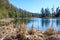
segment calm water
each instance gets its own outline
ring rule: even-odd
[[[60,19],[56,18],[51,19],[53,18],[45,19],[47,18],[43,19],[45,18],[30,18],[28,19],[32,21],[30,21],[26,24],[27,26],[27,28],[31,28],[32,24],[34,25],[34,29],[37,30],[39,25],[40,29],[41,30],[46,30],[47,27],[52,27],[57,31],[60,27]]]

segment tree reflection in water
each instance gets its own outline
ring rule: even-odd
[[[42,27],[45,26],[47,27],[49,25],[50,21],[51,20],[42,18]]]

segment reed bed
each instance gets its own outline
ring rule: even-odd
[[[33,24],[32,27],[29,29],[28,30],[26,26],[23,22],[23,24],[17,24],[17,27],[14,27],[13,24],[11,24],[7,26],[0,27],[0,40],[60,40],[60,29],[59,31],[55,31],[52,27],[45,29],[47,30],[41,31],[38,26],[38,30],[35,30]]]

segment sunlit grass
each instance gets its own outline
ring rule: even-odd
[[[38,27],[38,30],[36,30],[34,29],[34,25],[32,25],[32,27],[30,29],[27,29],[26,25],[23,23],[23,24],[17,24],[17,27],[15,27],[13,26],[13,23],[5,27],[2,27],[0,28],[0,31],[1,29],[3,30],[4,29],[4,31],[3,31],[4,33],[6,32],[8,34],[8,36],[6,36],[6,38],[3,39],[6,40],[9,39],[12,40],[12,39],[15,40],[15,37],[17,40],[35,40],[36,39],[36,40],[46,40],[47,39],[48,40],[49,39],[49,37],[53,37],[51,40],[54,38],[54,36],[56,36],[56,35],[60,35],[60,31],[57,32],[55,31],[54,28],[51,27],[46,29],[46,30],[42,31],[39,29],[39,27]],[[11,32],[10,34],[8,33]],[[7,32],[8,30],[9,32]],[[12,33],[11,31],[13,31]],[[55,35],[53,36],[53,35]],[[6,31],[5,30],[6,30]],[[2,32],[2,31],[1,31]],[[4,32],[5,31],[5,32]],[[1,34],[0,34],[1,35]],[[9,37],[10,36],[10,37]]]

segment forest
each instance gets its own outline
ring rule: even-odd
[[[9,1],[7,0],[0,0],[0,19],[3,18],[10,18],[8,17],[12,18],[11,17],[13,18],[20,17],[24,18],[22,17],[34,17],[45,18],[49,18],[53,17],[51,18],[55,17],[59,17],[60,15],[60,10],[58,6],[56,9],[56,10],[55,12],[53,7],[51,10],[53,12],[50,12],[49,8],[44,8],[46,9],[42,8],[41,9],[41,13],[35,13],[29,12],[20,8],[19,9],[14,6],[13,4],[9,3]]]

